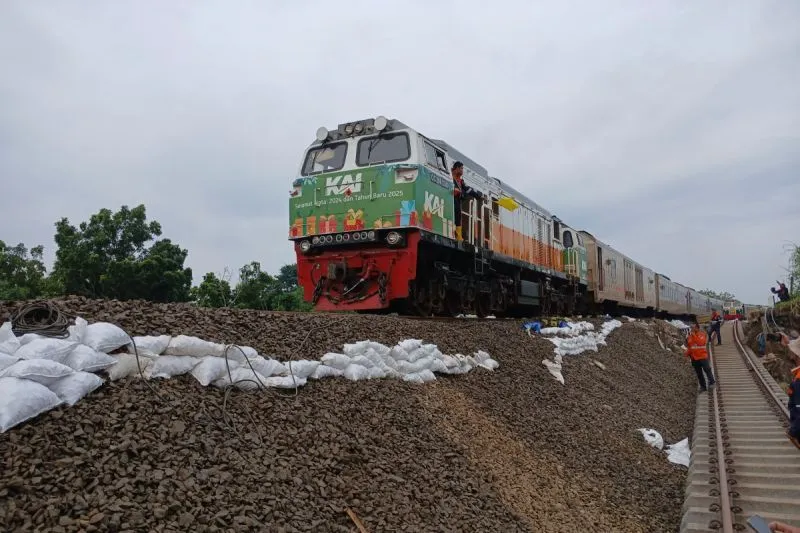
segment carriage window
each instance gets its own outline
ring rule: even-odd
[[[386,134],[380,136],[362,139],[358,142],[356,163],[360,166],[364,166],[379,163],[403,161],[410,157],[410,146],[408,134],[402,133]]]
[[[569,248],[573,247],[574,244],[572,234],[570,231],[564,231],[563,238],[563,243],[565,248]]]

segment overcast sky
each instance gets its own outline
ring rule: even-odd
[[[383,114],[448,142],[570,224],[589,231],[637,261],[697,289],[727,290],[751,303],[766,303],[770,285],[784,276],[786,240],[800,241],[800,3],[791,0],[687,1],[369,1],[1,1],[0,14],[0,240],[45,245],[48,262],[54,255],[54,222],[64,215],[75,225],[100,209],[143,203],[167,236],[187,249],[197,283],[204,273],[259,260],[269,272],[295,260],[288,233],[288,192],[306,146],[313,140],[316,128]]]

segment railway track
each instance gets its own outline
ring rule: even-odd
[[[752,515],[759,515],[768,521],[778,521],[800,527],[800,452],[788,439],[786,433],[788,422],[787,397],[755,356],[740,340],[743,336],[741,323],[736,321],[723,326],[724,345],[713,347],[711,357],[717,385],[706,393],[698,394],[691,460],[680,531],[684,533],[707,531],[752,531],[746,522]]]

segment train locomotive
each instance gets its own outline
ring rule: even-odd
[[[320,127],[314,140],[307,148],[290,194],[289,237],[296,251],[299,283],[306,299],[319,311],[395,312],[425,316],[474,314],[480,317],[543,314],[609,313],[636,316],[709,316],[712,308],[721,309],[723,302],[711,299],[642,265],[584,231],[577,230],[501,180],[443,140],[428,137],[397,120],[380,116],[337,125],[335,131]],[[450,171],[455,161],[463,162],[463,181],[482,196],[453,200],[454,185]],[[454,209],[461,209],[461,236],[455,234]]]

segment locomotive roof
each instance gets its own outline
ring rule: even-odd
[[[498,178],[489,175],[487,169],[462,153],[443,140],[430,138],[430,140],[442,148],[446,150],[449,155],[455,159],[459,160],[467,165],[474,171],[482,177],[488,180],[495,180],[503,191],[509,193],[516,199],[540,212],[547,217],[553,217],[549,211],[520,192]]]

